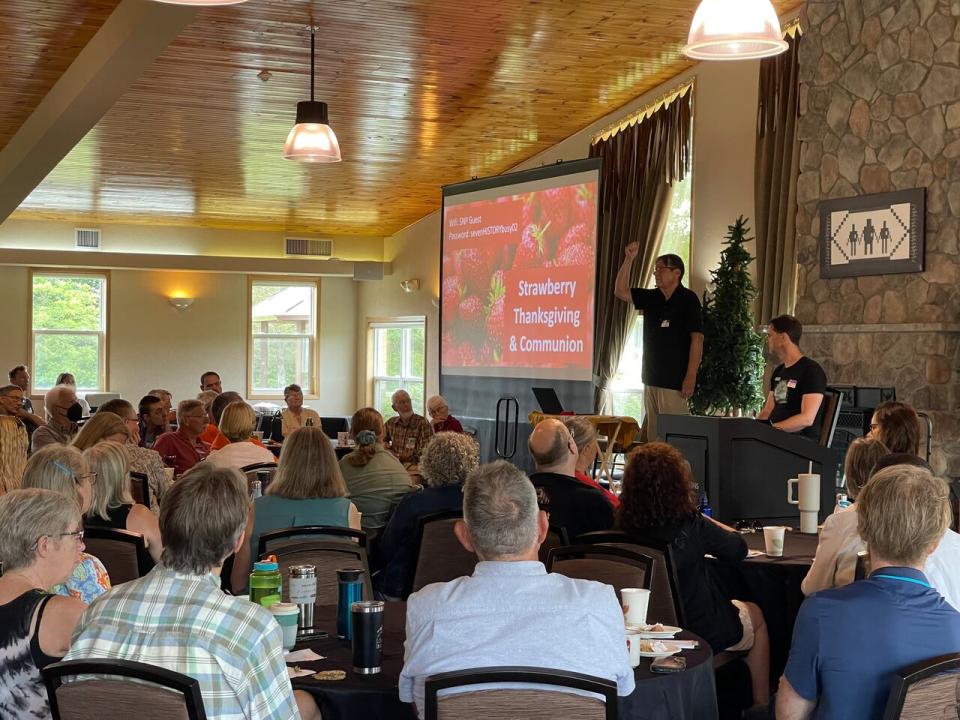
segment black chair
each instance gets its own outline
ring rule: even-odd
[[[145,576],[155,565],[146,547],[144,537],[138,533],[113,528],[87,527],[84,531],[84,542],[87,551],[101,561],[109,574],[113,586]]]
[[[553,669],[529,667],[489,667],[448,672],[430,676],[425,679],[424,694],[424,720],[486,720],[490,718],[523,718],[527,720],[553,720],[557,718],[577,718],[581,720],[616,720],[618,715],[617,685],[614,681],[578,673]],[[557,690],[514,688],[479,690],[445,695],[438,698],[438,692],[452,688],[467,688],[488,683],[517,683],[555,686]],[[558,691],[564,689],[584,691],[603,696],[602,701],[594,697]]]
[[[58,662],[47,666],[40,671],[47,690],[53,720],[126,720],[131,717],[165,720],[170,719],[207,720],[198,679],[163,668],[138,662],[123,660],[85,659]],[[63,681],[77,675],[82,679]]]
[[[538,553],[538,559],[546,566],[550,551],[555,548],[564,547],[570,544],[568,535],[566,529],[560,526],[551,524],[548,529],[548,533],[540,547]]]
[[[821,425],[818,440],[819,444],[824,447],[832,447],[842,405],[843,394],[828,388],[823,397],[823,409]]]
[[[855,575],[854,580],[857,581],[866,578],[869,574],[869,558],[868,551],[862,550],[857,553],[855,569]]]
[[[958,716],[958,700],[960,690],[960,653],[953,653],[922,661],[906,668],[894,674],[887,702],[882,720],[930,720],[934,718],[954,718]]]
[[[362,567],[364,571],[364,600],[374,599],[367,549],[367,535],[363,531],[336,526],[321,526],[314,525],[278,529],[261,534],[258,541],[257,558],[270,554],[277,556],[283,583],[283,597],[289,597],[289,566],[308,564],[316,566],[317,586],[316,605],[335,605],[338,600],[338,583],[336,571],[343,568]]]
[[[349,422],[347,417],[321,417],[321,428],[325,435],[332,439],[337,440],[339,432],[349,432]]]
[[[596,581],[613,586],[619,599],[622,588],[635,588],[650,589],[654,573],[654,559],[648,555],[618,545],[585,544],[553,548],[549,553],[546,568],[548,572],[555,572],[569,577]]]
[[[466,550],[455,536],[453,528],[456,522],[463,517],[461,509],[438,512],[423,516],[418,519],[414,545],[414,561],[409,570],[403,595],[404,600],[412,593],[433,582],[445,582],[463,576],[472,574],[478,559],[475,553]]]
[[[256,463],[241,467],[240,469],[246,476],[249,484],[258,479],[261,484],[261,492],[265,492],[269,486],[278,468],[278,463],[264,462],[262,463]]]
[[[650,588],[651,591],[647,617],[654,621],[681,627],[685,626],[684,612],[672,548],[669,544],[653,538],[640,538],[618,531],[596,531],[583,534],[576,538],[577,544],[603,544],[630,549],[653,558],[654,566]]]
[[[139,503],[150,509],[151,505],[148,476],[144,473],[130,471],[129,473],[131,484],[131,492],[134,502]]]

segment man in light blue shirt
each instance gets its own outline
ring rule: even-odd
[[[407,602],[405,660],[399,683],[400,700],[415,703],[422,717],[425,677],[442,672],[496,666],[534,666],[577,672],[617,681],[619,695],[626,696],[634,690],[634,678],[627,653],[622,612],[612,586],[548,573],[538,559],[538,548],[548,533],[548,517],[538,509],[535,489],[524,473],[503,460],[479,468],[469,475],[464,485],[463,518],[454,528],[460,542],[481,559],[472,576],[428,586],[410,596]]]

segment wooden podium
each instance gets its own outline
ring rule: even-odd
[[[696,482],[707,493],[714,517],[729,524],[741,519],[799,526],[799,509],[787,503],[787,480],[807,471],[812,462],[813,471],[821,476],[820,522],[834,510],[835,502],[838,457],[836,452],[798,435],[784,432],[750,418],[741,418],[666,415],[658,417],[658,430],[665,441],[677,448],[691,464]]]

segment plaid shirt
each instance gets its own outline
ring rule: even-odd
[[[407,465],[419,463],[420,453],[434,433],[431,424],[424,417],[414,413],[406,422],[398,415],[387,420],[385,426],[387,434],[390,438],[390,449],[398,458],[402,464]]]
[[[213,720],[298,720],[299,716],[283,657],[281,629],[269,612],[245,599],[226,595],[220,589],[220,580],[212,574],[201,576],[183,574],[159,565],[145,577],[118,586],[87,608],[80,618],[66,660],[97,658],[133,660],[159,666],[194,677],[199,681],[207,717]]]

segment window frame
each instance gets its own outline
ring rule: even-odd
[[[319,400],[319,342],[321,325],[320,304],[321,281],[319,277],[301,276],[264,276],[248,275],[247,290],[247,306],[245,319],[247,340],[247,360],[246,397],[250,400],[283,400],[282,390],[275,394],[255,392],[254,379],[254,339],[263,335],[254,333],[252,313],[254,305],[253,300],[253,289],[255,285],[294,286],[314,286],[313,316],[313,333],[292,335],[288,334],[268,335],[279,339],[306,338],[309,342],[309,364],[311,375],[311,388],[304,388],[304,399]]]
[[[407,381],[423,382],[423,406],[413,408],[414,412],[425,416],[427,396],[427,376],[428,318],[424,315],[367,318],[366,322],[367,330],[367,363],[366,406],[377,408],[376,386],[378,381],[398,380],[401,384]],[[401,376],[381,376],[376,374],[377,352],[376,329],[400,328],[411,329],[422,328],[424,337],[423,344],[423,360],[424,364],[422,379],[404,375],[401,368]],[[401,365],[405,364],[402,358]]]
[[[34,397],[43,395],[50,388],[39,388],[36,384],[36,340],[38,333],[34,326],[34,281],[37,276],[69,277],[90,277],[101,278],[104,283],[101,307],[101,323],[102,327],[101,331],[45,330],[38,331],[40,335],[98,335],[98,388],[92,390],[85,388],[77,388],[81,392],[109,392],[109,386],[111,307],[110,296],[112,284],[110,270],[92,270],[65,268],[30,268],[27,291],[28,297],[28,320],[30,328],[30,341],[27,354],[27,365],[30,371],[30,385],[29,394]]]

